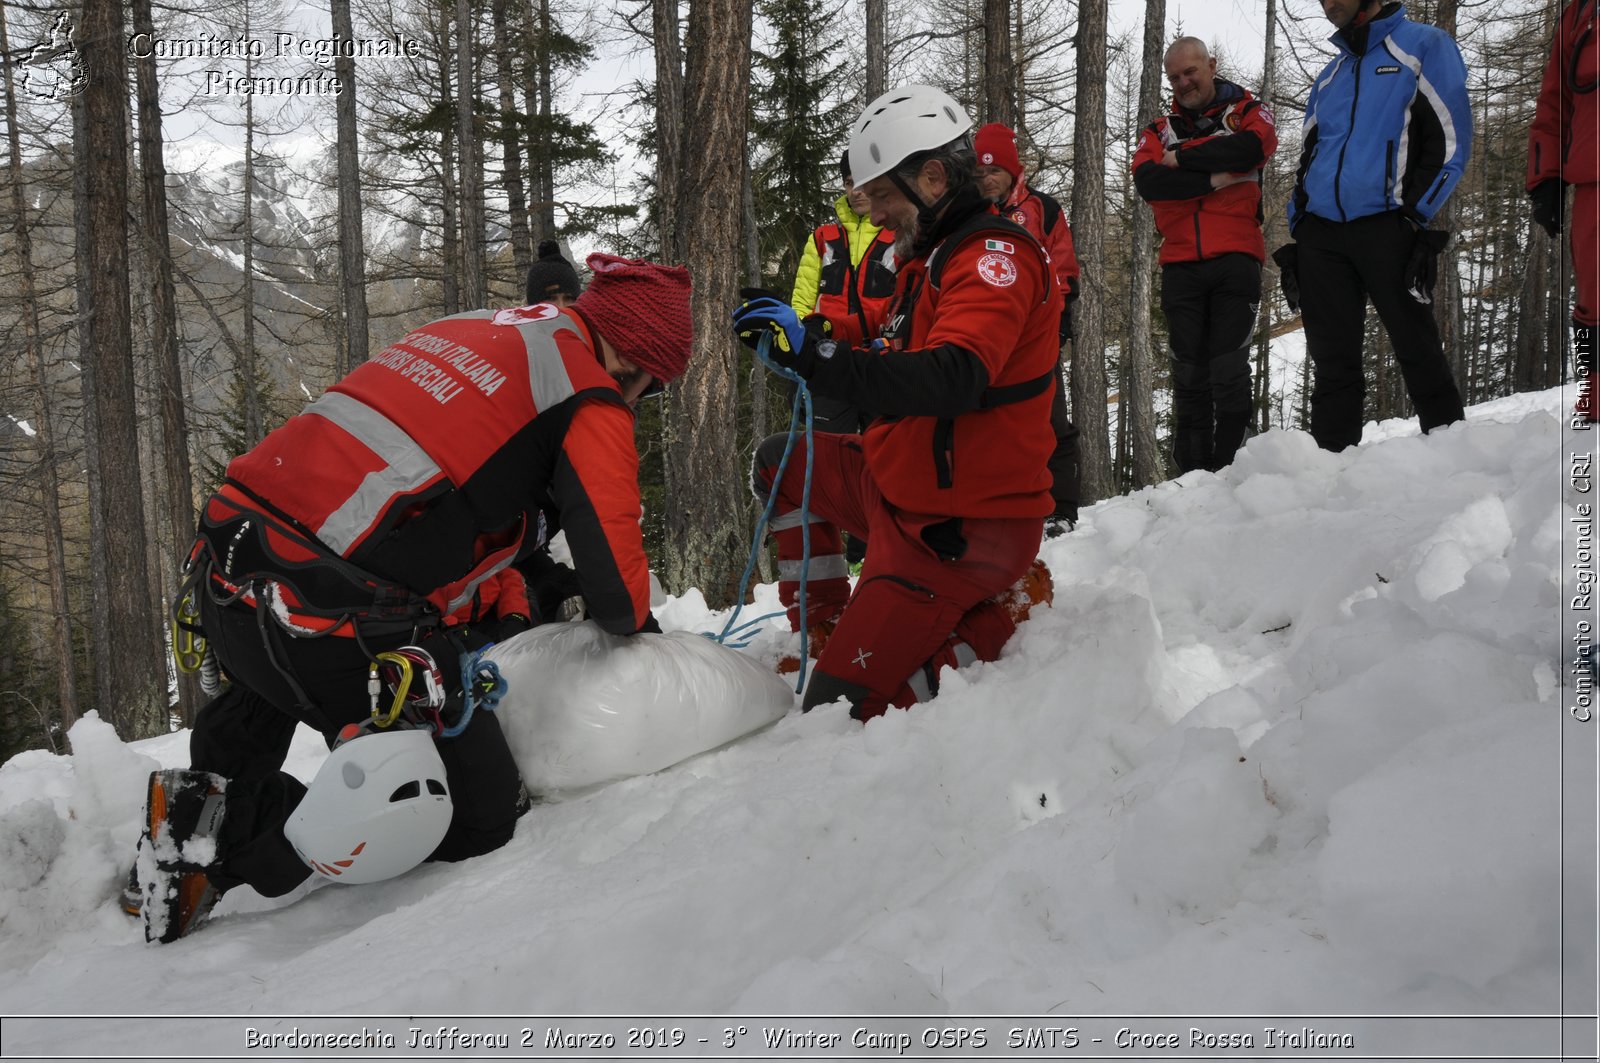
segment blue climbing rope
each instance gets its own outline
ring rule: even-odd
[[[710,637],[723,645],[732,634],[783,614],[773,613],[734,627],[734,622],[742,611],[750,580],[764,542],[765,534],[777,501],[778,488],[793,452],[802,418],[807,457],[800,511],[802,534],[802,554],[798,600],[800,615],[800,666],[796,684],[796,693],[803,689],[808,663],[807,587],[811,546],[809,514],[812,482],[813,426],[814,414],[811,395],[804,379],[797,373],[776,363],[770,357],[771,333],[760,337],[755,356],[770,371],[794,383],[796,388],[787,439],[772,486],[772,490],[756,527],[748,560],[741,578],[735,606],[721,633]],[[743,648],[754,635],[753,631],[733,646]]]
[[[453,738],[465,731],[477,707],[490,714],[497,709],[509,686],[494,661],[482,659],[492,644],[474,652],[461,654],[461,685],[463,701],[461,716],[455,725],[441,731],[441,738]],[[488,687],[480,693],[477,689],[480,685]]]

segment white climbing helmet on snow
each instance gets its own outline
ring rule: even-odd
[[[283,829],[286,837],[309,868],[337,883],[373,883],[400,875],[424,861],[440,843],[449,827],[453,806],[445,779],[445,768],[428,730],[408,729],[363,733],[333,749]]]
[[[877,178],[918,152],[931,151],[950,143],[972,129],[973,123],[963,107],[950,95],[932,86],[913,84],[892,89],[869,104],[853,127],[848,146],[848,157],[853,180],[857,187]]]

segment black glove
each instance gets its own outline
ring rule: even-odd
[[[1297,244],[1289,243],[1275,250],[1272,256],[1280,271],[1280,286],[1286,302],[1291,313],[1298,313],[1300,309],[1300,286],[1298,276],[1298,257]]]
[[[561,607],[564,602],[581,594],[577,572],[567,565],[548,559],[548,555],[543,555],[547,561],[525,567],[528,584],[528,597],[535,614],[533,622],[539,624],[549,623],[561,619]]]
[[[1563,225],[1563,215],[1565,183],[1556,178],[1547,178],[1534,186],[1528,193],[1532,206],[1531,214],[1533,221],[1542,227],[1553,238],[1561,232]]]
[[[1437,276],[1438,257],[1449,241],[1450,235],[1449,231],[1424,229],[1417,233],[1407,265],[1404,277],[1408,292],[1419,304],[1430,305]]]
[[[502,642],[529,629],[531,625],[530,619],[519,614],[511,614],[499,618],[480,622],[477,626],[484,635],[496,643]]]
[[[1064,307],[1060,318],[1058,338],[1061,345],[1074,338],[1071,303],[1069,301]]]

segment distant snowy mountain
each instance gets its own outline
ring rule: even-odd
[[[187,762],[184,733],[127,746],[92,717],[72,730],[72,756],[27,752],[0,767],[0,1013],[231,1016],[208,1023],[6,1021],[6,1053],[239,1053],[247,1030],[497,1029],[484,1015],[906,1015],[905,1033],[981,1025],[992,1049],[1019,1027],[1081,1030],[1081,1037],[1184,1036],[1172,1059],[1220,1055],[1186,1038],[1278,1034],[1291,1049],[1354,1043],[1361,1058],[1558,1057],[1560,1023],[1538,1018],[1593,1008],[1595,959],[1595,724],[1578,722],[1564,629],[1594,614],[1569,610],[1575,548],[1589,489],[1569,478],[1571,454],[1593,454],[1594,437],[1565,423],[1570,396],[1556,390],[1476,406],[1467,422],[1422,438],[1409,421],[1369,426],[1364,445],[1334,456],[1297,431],[1257,436],[1221,474],[1197,473],[1088,508],[1077,531],[1042,546],[1057,589],[996,662],[948,674],[936,701],[862,726],[831,705],[659,772],[535,806],[502,851],[369,887],[327,886],[274,902],[238,890],[191,939],[154,948],[112,901],[131,857],[146,772]],[[816,1020],[747,1022],[746,1050],[793,1055]],[[714,631],[723,624],[694,591],[656,610],[664,628]],[[308,779],[325,753],[302,729],[287,768]],[[746,652],[769,662],[794,639],[773,622]],[[714,1037],[737,1023],[685,1020],[645,1024]],[[1593,1020],[1567,1027],[1567,1048],[1592,1059]],[[845,1041],[815,1056],[849,1054],[851,1031],[901,1028],[841,1019]],[[1359,1016],[1526,1016],[1491,1024]],[[567,1032],[605,1027],[621,1038],[626,1019],[557,1022]],[[751,616],[774,607],[775,588],[761,587]],[[936,1043],[909,1056],[962,1055]],[[1233,1016],[1195,1021],[1118,1016]],[[515,690],[502,718],[516,728]]]

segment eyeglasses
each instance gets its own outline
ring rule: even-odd
[[[621,391],[624,401],[631,404],[641,399],[660,395],[664,389],[664,385],[645,370],[624,360],[624,370],[611,374]]]

